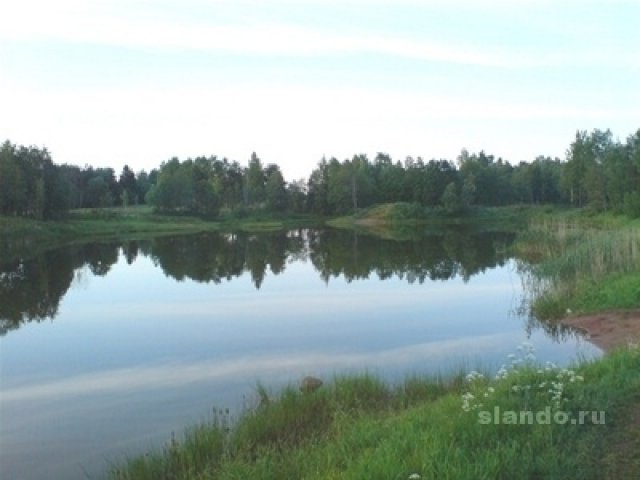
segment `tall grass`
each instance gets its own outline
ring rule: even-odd
[[[583,298],[586,292],[598,288],[608,281],[625,276],[640,273],[640,228],[631,225],[609,229],[605,229],[570,221],[564,218],[554,219],[534,220],[525,232],[521,233],[514,247],[516,254],[527,261],[520,266],[526,277],[526,288],[530,294],[533,313],[542,318],[552,318],[564,315],[568,311],[583,310],[585,306]],[[610,302],[610,306],[616,307],[615,300]]]
[[[639,478],[640,464],[624,463],[640,444],[640,431],[634,427],[625,430],[627,416],[633,400],[640,398],[640,350],[630,348],[615,352],[601,360],[582,363],[574,373],[585,378],[579,382],[564,381],[562,410],[568,412],[586,410],[605,411],[605,424],[506,424],[502,422],[480,423],[478,411],[463,409],[461,393],[470,387],[460,375],[448,381],[411,378],[399,387],[390,387],[372,376],[340,378],[312,393],[302,393],[292,387],[248,411],[231,426],[220,419],[188,431],[184,440],[172,439],[162,452],[132,459],[111,471],[111,479],[136,479],[385,479],[432,478],[462,480],[466,479],[615,478]],[[499,379],[484,379],[481,386],[494,392],[484,401],[489,412],[496,406],[517,411],[544,409],[550,403],[544,394],[536,397],[526,394],[525,386],[535,385],[551,375],[532,364]],[[514,386],[520,386],[519,393],[514,393]]]
[[[120,480],[131,479],[160,479],[227,478],[218,474],[222,464],[225,470],[242,469],[250,465],[268,467],[262,463],[274,456],[282,463],[282,458],[338,436],[356,419],[367,418],[371,420],[405,411],[453,392],[460,393],[464,379],[461,373],[450,377],[419,378],[414,376],[397,386],[389,386],[376,377],[368,374],[351,377],[336,377],[331,384],[311,393],[304,393],[291,385],[272,397],[264,386],[258,384],[255,405],[245,410],[238,419],[232,419],[228,410],[214,410],[210,420],[187,430],[182,441],[173,436],[163,450],[127,460],[123,465],[114,467],[110,473],[111,478]],[[255,477],[253,478],[297,478],[292,472],[299,466],[289,465],[285,476]],[[304,462],[303,457],[294,462]]]

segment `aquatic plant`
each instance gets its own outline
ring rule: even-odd
[[[526,303],[532,314],[541,319],[559,318],[568,314],[596,308],[622,308],[636,304],[640,299],[640,291],[631,289],[627,293],[625,289],[629,276],[640,273],[640,229],[632,225],[611,229],[570,221],[566,219],[545,219],[532,221],[528,229],[520,235],[512,250],[521,260],[518,265],[528,297]],[[604,284],[612,280],[620,282],[622,278],[622,285],[604,295],[598,295],[598,290]],[[595,295],[599,297],[597,303],[589,300]]]

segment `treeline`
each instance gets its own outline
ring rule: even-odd
[[[579,131],[568,149],[565,160],[540,156],[533,161],[516,164],[483,152],[473,153],[463,150],[456,160],[424,160],[419,157],[396,162],[387,154],[379,153],[373,160],[362,154],[346,160],[322,158],[307,180],[286,182],[278,165],[266,164],[254,153],[245,167],[234,161],[214,156],[182,160],[175,158],[163,163],[157,171],[133,173],[126,165],[117,179],[113,169],[54,165],[46,149],[16,146],[7,141],[0,148],[0,213],[53,219],[72,208],[90,208],[149,203],[161,212],[193,214],[213,218],[223,212],[240,216],[252,211],[330,215],[349,213],[379,203],[406,202],[425,207],[439,208],[451,214],[463,212],[473,206],[497,206],[513,204],[563,204],[589,208],[595,211],[612,211],[640,217],[640,129],[623,142],[615,139],[609,130]]]
[[[147,174],[144,170],[136,174],[126,165],[118,177],[113,168],[95,168],[91,166],[80,167],[66,164],[58,165],[54,164],[48,151],[44,148],[17,146],[5,141],[0,147],[0,214],[24,216],[39,219],[49,219],[63,217],[69,209],[84,208],[99,208],[144,203],[148,191],[156,181],[157,170]]]
[[[515,167],[502,159],[484,153],[470,154],[464,149],[456,163],[446,160],[433,160],[426,162],[420,158],[394,162],[387,154],[379,153],[372,162],[364,155],[357,155],[351,160],[340,162],[334,158],[328,161],[324,158],[312,173],[308,183],[308,205],[311,211],[324,214],[342,214],[379,203],[408,202],[428,207],[441,207],[450,213],[458,213],[474,205],[495,206],[519,203],[562,203],[565,199],[559,187],[559,180],[563,166],[560,160],[540,157],[531,163],[522,162]]]
[[[147,195],[147,201],[162,212],[182,212],[211,217],[216,217],[222,208],[235,214],[242,214],[249,210],[264,209],[273,212],[283,212],[300,213],[306,211],[306,186],[304,181],[286,183],[278,165],[272,164],[264,166],[261,161],[254,152],[246,168],[225,158],[220,159],[215,156],[198,158],[181,161],[176,157],[162,164],[155,183]]]
[[[623,212],[635,217],[640,216],[640,129],[633,135],[629,136],[625,144],[614,140],[611,131],[594,130],[591,134],[579,131],[567,154],[567,161],[564,166],[561,185],[571,204],[577,206],[587,206],[596,211],[612,210],[618,212]]]

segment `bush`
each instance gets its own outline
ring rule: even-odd
[[[640,217],[640,192],[629,192],[624,195],[624,199],[623,210],[626,215],[632,218],[636,218]]]

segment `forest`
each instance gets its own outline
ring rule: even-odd
[[[343,215],[377,204],[399,202],[440,209],[448,214],[460,214],[474,206],[500,206],[516,204],[550,204],[585,207],[595,212],[609,211],[640,217],[640,129],[623,142],[615,138],[610,130],[596,129],[590,132],[578,130],[563,159],[539,156],[532,161],[515,164],[485,152],[471,153],[463,149],[455,160],[437,159],[426,161],[420,157],[395,160],[387,153],[379,153],[372,159],[363,154],[354,155],[351,159],[322,158],[306,180],[286,181],[278,164],[264,163],[254,152],[246,165],[216,156],[189,158],[184,160],[174,157],[149,172],[135,172],[126,165],[119,174],[112,168],[55,164],[46,148],[14,145],[8,139],[0,147],[0,214],[45,219],[63,218],[70,209],[150,204],[159,212],[217,218],[222,212],[239,217],[258,211],[286,214]]]

